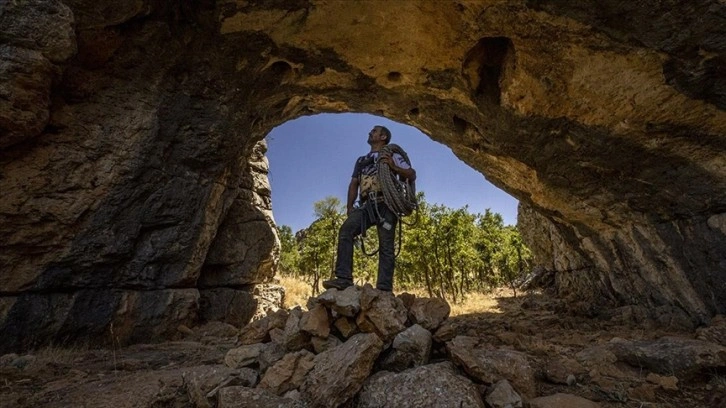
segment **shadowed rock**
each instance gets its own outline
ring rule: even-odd
[[[446,344],[447,349],[453,361],[460,366],[471,376],[487,384],[492,384],[503,379],[510,381],[518,392],[528,397],[536,395],[534,371],[530,365],[526,354],[512,350],[492,348],[486,345],[480,345],[478,339],[464,336],[458,336]]]
[[[687,377],[702,372],[726,368],[726,347],[716,344],[699,340],[673,337],[665,337],[652,341],[631,341],[620,339],[613,339],[607,346],[619,360],[632,366],[645,368],[659,374]]]
[[[569,394],[558,393],[553,395],[542,397],[534,398],[528,401],[528,406],[531,408],[599,408],[601,405],[581,397]]]

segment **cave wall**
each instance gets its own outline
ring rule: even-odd
[[[4,42],[0,47],[0,100],[0,327],[6,349],[28,347],[52,340],[148,341],[173,337],[177,326],[205,319],[226,319],[238,324],[252,316],[254,287],[273,276],[277,254],[262,139],[273,127],[295,117],[322,112],[370,112],[418,127],[521,202],[520,226],[539,263],[556,274],[559,293],[568,298],[675,310],[697,323],[726,310],[726,90],[724,5],[716,0],[648,4],[620,2],[510,1],[393,2],[243,1],[140,1],[32,0],[3,3],[0,19]]]

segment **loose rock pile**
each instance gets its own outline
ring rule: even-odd
[[[342,291],[332,289],[309,301],[307,311],[297,308],[290,311],[281,310],[250,324],[241,331],[240,346],[227,352],[225,363],[229,368],[254,370],[260,381],[246,380],[246,384],[221,388],[217,394],[218,407],[341,407],[485,407],[485,403],[491,407],[522,407],[525,398],[531,407],[572,406],[599,406],[593,402],[571,395],[560,394],[544,398],[536,398],[535,370],[530,366],[528,355],[518,351],[481,344],[478,338],[456,335],[456,328],[448,323],[450,306],[442,299],[419,298],[405,293],[398,296],[377,290],[368,285],[361,288],[352,286]]]

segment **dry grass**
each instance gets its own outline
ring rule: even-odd
[[[298,278],[287,276],[280,276],[280,283],[285,289],[285,296],[284,307],[290,309],[296,306],[300,306],[305,309],[308,300],[312,295],[312,289],[310,284]]]
[[[489,293],[471,293],[467,295],[463,302],[457,303],[450,303],[451,309],[451,316],[475,313],[502,313],[499,307],[499,303],[498,298],[513,297],[511,290],[503,288],[499,288]],[[307,301],[312,295],[310,284],[298,278],[287,276],[280,276],[280,284],[285,287],[286,291],[284,307],[289,308],[299,306],[305,308]],[[413,294],[417,297],[428,297],[427,292],[422,288],[405,290]]]

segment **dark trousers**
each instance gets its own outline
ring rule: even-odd
[[[336,277],[346,279],[352,279],[354,238],[372,226],[376,225],[379,239],[378,266],[378,274],[376,288],[381,290],[392,291],[395,262],[394,244],[395,238],[395,230],[398,220],[397,215],[386,206],[384,202],[377,202],[369,201],[359,208],[352,211],[342,225],[339,232],[335,273]],[[382,220],[378,219],[379,214]]]

